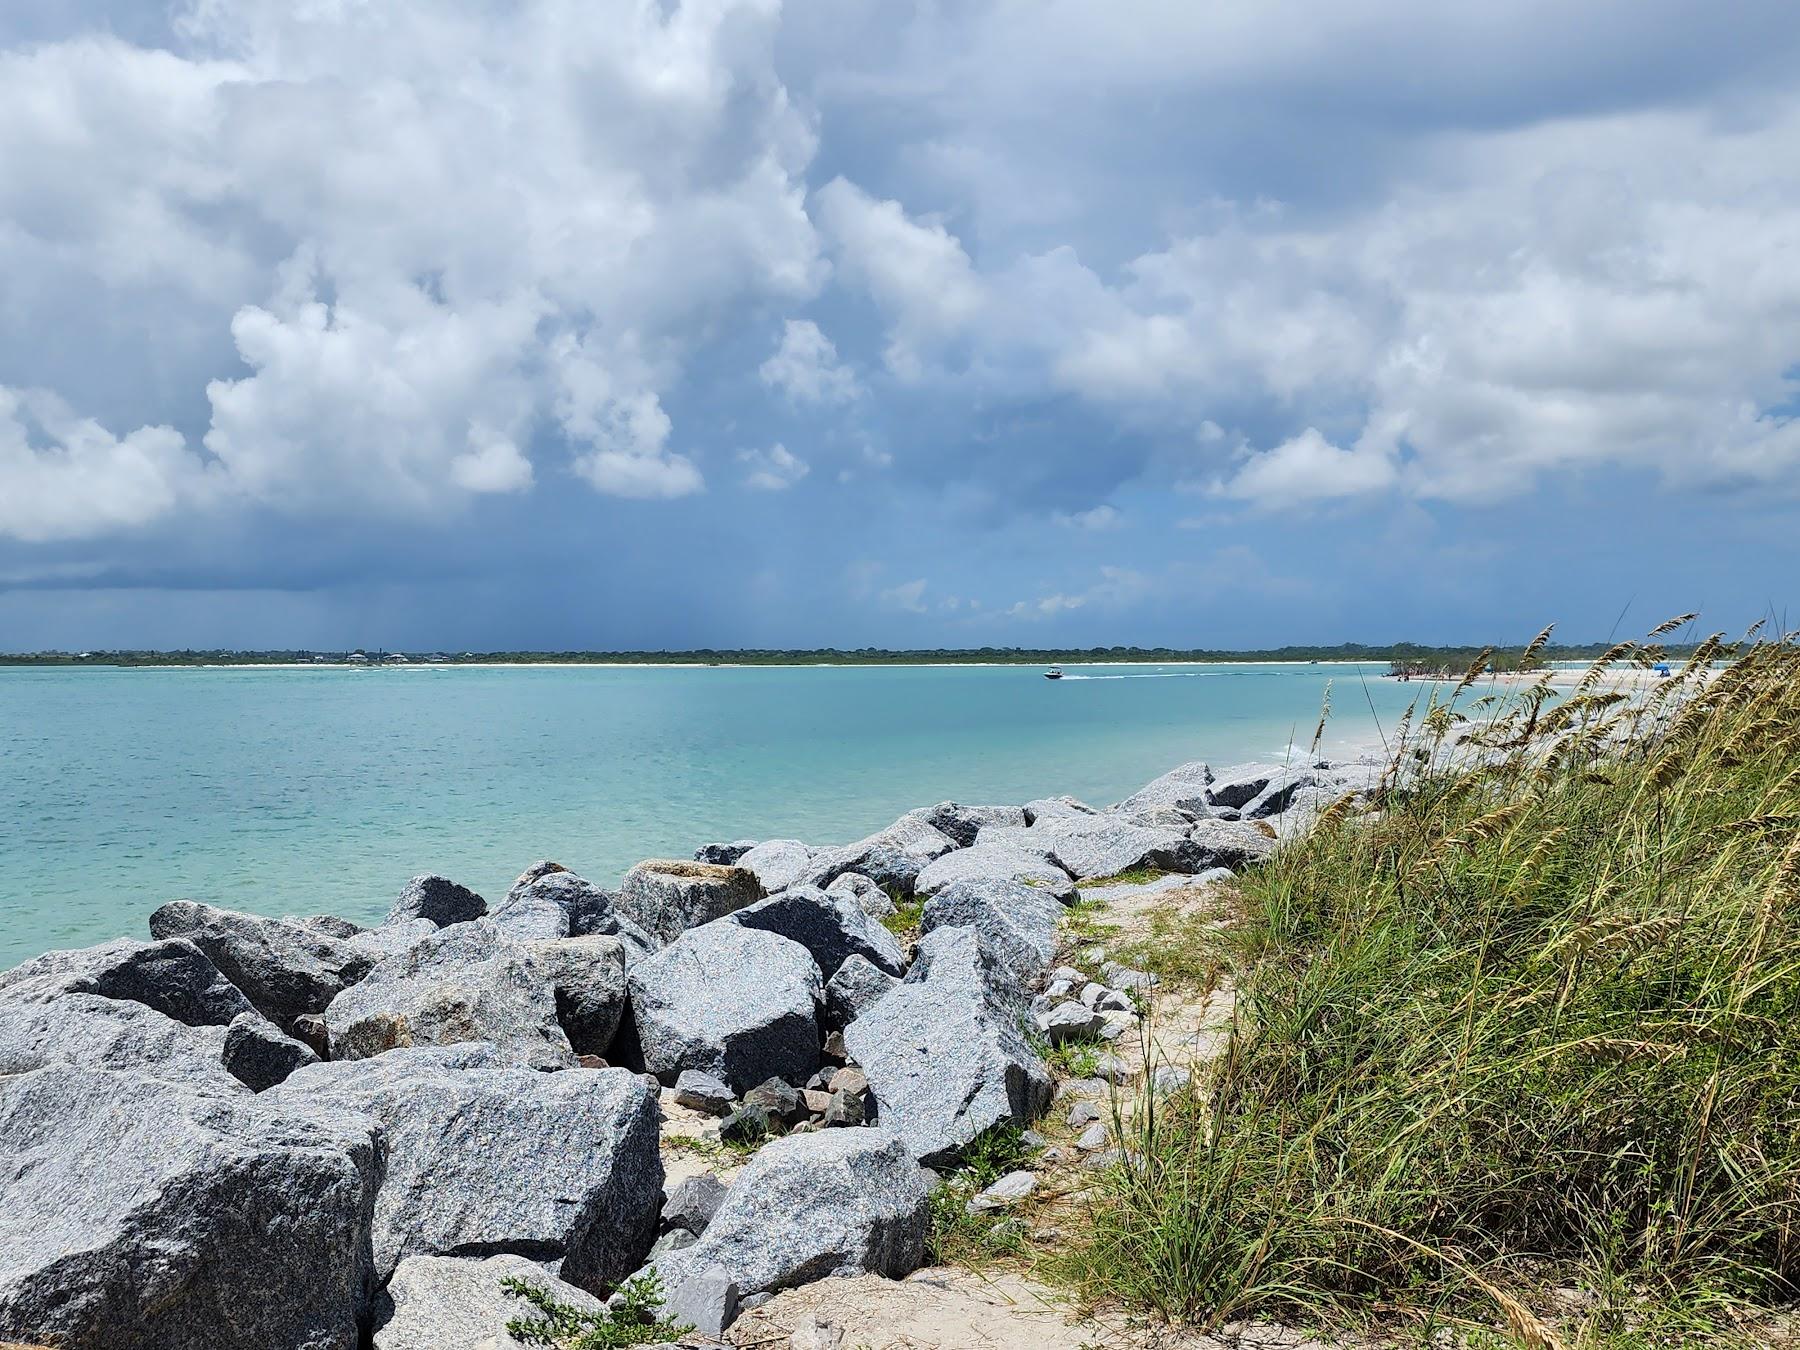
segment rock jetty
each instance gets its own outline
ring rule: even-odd
[[[0,975],[0,1339],[86,1350],[402,1350],[507,1345],[506,1322],[527,1309],[502,1281],[524,1278],[564,1303],[593,1310],[633,1275],[657,1275],[669,1314],[707,1337],[774,1292],[837,1274],[902,1278],[922,1263],[933,1175],[996,1126],[1027,1127],[1050,1108],[1053,1084],[1042,1050],[1069,1040],[1107,1041],[1134,1023],[1142,973],[1110,968],[1096,982],[1059,963],[1059,920],[1085,880],[1143,870],[1215,877],[1256,864],[1333,799],[1373,788],[1374,765],[1183,765],[1105,810],[1062,796],[1012,806],[936,803],[839,848],[786,839],[703,844],[691,859],[640,862],[615,893],[552,861],[535,862],[496,904],[445,877],[415,877],[373,929],[331,916],[262,917],[177,899],[154,911],[146,937],[44,955]],[[755,1151],[734,1181],[703,1173],[667,1187],[662,1142],[670,1114],[716,1118],[715,1137]],[[888,929],[905,905],[907,943]]]

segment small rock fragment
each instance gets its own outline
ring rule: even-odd
[[[1038,1027],[1050,1044],[1055,1045],[1071,1041],[1091,1039],[1102,1025],[1102,1019],[1081,1004],[1071,1001],[1064,1001],[1036,1019]]]
[[[222,1061],[228,1073],[258,1093],[282,1082],[299,1067],[318,1062],[318,1055],[303,1042],[283,1034],[274,1024],[253,1011],[245,1011],[234,1018],[225,1031]]]
[[[664,1229],[682,1228],[694,1236],[702,1235],[727,1194],[728,1187],[712,1173],[702,1173],[683,1180],[668,1192],[662,1209],[660,1222]]]
[[[733,1096],[728,1086],[712,1075],[697,1069],[681,1071],[675,1083],[674,1096],[676,1103],[689,1109],[722,1116],[732,1108]]]
[[[1155,1069],[1151,1076],[1152,1091],[1159,1096],[1171,1095],[1187,1087],[1191,1078],[1190,1072],[1183,1067],[1164,1065]]]
[[[789,1125],[795,1124],[804,1119],[808,1113],[806,1104],[800,1092],[779,1078],[771,1078],[744,1094],[743,1107],[765,1109],[771,1117]]]
[[[1118,1056],[1108,1053],[1100,1056],[1095,1068],[1095,1075],[1106,1083],[1117,1084],[1128,1082],[1136,1076],[1136,1071]]]
[[[1147,990],[1157,987],[1160,983],[1159,977],[1150,973],[1108,962],[1102,968],[1102,974],[1105,984],[1113,989],[1133,991]]]
[[[823,1114],[824,1124],[828,1126],[843,1126],[852,1127],[864,1124],[867,1118],[867,1096],[866,1091],[862,1092],[839,1091],[832,1094]]]
[[[693,1327],[697,1332],[709,1336],[721,1336],[737,1317],[739,1309],[738,1286],[719,1271],[711,1269],[687,1275],[667,1297],[666,1314],[675,1322]]]
[[[744,1145],[760,1143],[778,1132],[778,1119],[764,1106],[744,1106],[725,1117],[719,1128],[719,1137],[724,1142]]]
[[[1034,1174],[1019,1169],[1005,1175],[977,1195],[968,1202],[967,1209],[970,1213],[990,1212],[1007,1208],[1030,1195],[1036,1188],[1037,1180]]]
[[[854,1094],[865,1093],[868,1089],[868,1079],[861,1069],[846,1066],[832,1073],[827,1084],[830,1091],[837,1092],[846,1092]]]

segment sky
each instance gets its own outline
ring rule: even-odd
[[[1800,561],[1800,6],[1781,0],[1703,7],[1676,0],[1522,0],[1476,6],[1393,0],[1113,0],[35,0],[0,13],[0,649],[215,646],[409,649],[1141,645],[1523,641],[1548,622],[1572,642],[1638,632],[1688,609],[1720,629],[1786,615]]]

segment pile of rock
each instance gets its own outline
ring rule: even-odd
[[[497,904],[443,877],[417,877],[372,929],[332,916],[271,918],[175,900],[150,916],[150,938],[44,955],[0,976],[0,1337],[75,1347],[414,1347],[493,1343],[519,1308],[499,1280],[522,1273],[576,1306],[590,1306],[635,1272],[655,1270],[678,1319],[718,1333],[743,1305],[784,1287],[846,1272],[903,1276],[922,1260],[929,1175],[995,1126],[1035,1121],[1052,1099],[1042,1048],[1075,1039],[1112,1040],[1134,1025],[1146,976],[1108,968],[1097,981],[1058,963],[1058,923],[1080,880],[1144,867],[1191,874],[1254,864],[1276,845],[1268,824],[1369,786],[1370,769],[1192,766],[1169,773],[1106,812],[1060,797],[1004,808],[938,803],[840,849],[783,840],[706,845],[692,859],[642,862],[614,893],[551,861],[532,865]],[[665,1193],[659,1131],[674,1105],[716,1116],[722,1141],[764,1144],[731,1187],[697,1177]],[[923,902],[910,951],[882,923],[901,899]]]

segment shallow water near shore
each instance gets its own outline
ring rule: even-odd
[[[1028,667],[812,667],[260,669],[0,669],[0,969],[48,949],[147,934],[145,919],[160,902],[183,896],[264,914],[333,912],[366,923],[379,918],[409,875],[440,871],[496,899],[527,863],[548,856],[610,886],[639,858],[686,855],[710,839],[797,837],[819,845],[849,842],[914,807],[942,800],[1012,803],[1065,792],[1104,806],[1186,759],[1222,764],[1305,753],[1327,680],[1334,682],[1326,754],[1376,747],[1421,687],[1379,678],[1384,665],[1248,665],[1070,666],[1059,683]]]

